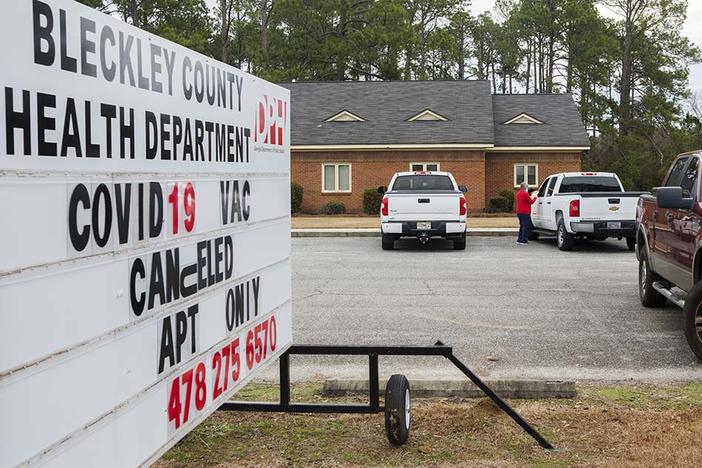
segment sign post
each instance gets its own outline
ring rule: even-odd
[[[0,466],[36,462],[52,465],[129,466],[152,462],[291,345],[290,234],[290,102],[287,90],[138,29],[70,0],[7,0],[0,21],[0,173]]]

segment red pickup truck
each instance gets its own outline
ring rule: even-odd
[[[639,261],[639,296],[642,304],[647,307],[662,307],[669,301],[684,310],[684,330],[687,341],[698,359],[702,361],[702,192],[701,181],[698,176],[702,154],[701,150],[680,155],[674,161],[665,178],[663,186],[654,189],[651,195],[641,195],[637,207],[637,221],[636,254]]]

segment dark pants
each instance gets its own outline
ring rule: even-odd
[[[528,243],[528,236],[532,226],[530,214],[518,214],[520,225],[519,233],[518,238],[518,242],[524,243]]]

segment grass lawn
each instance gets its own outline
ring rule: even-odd
[[[383,415],[317,415],[262,413],[216,412],[167,453],[155,466],[162,467],[205,466],[425,466],[429,465],[452,466],[700,466],[702,458],[702,383],[674,386],[585,386],[574,400],[515,400],[510,403],[556,447],[555,451],[544,451],[507,416],[487,399],[474,400],[442,399],[413,400],[412,427],[408,443],[401,447],[390,446],[385,438]],[[277,386],[249,385],[237,394],[237,399],[272,400],[277,397]],[[329,401],[320,394],[321,384],[304,384],[292,388],[293,401]],[[358,397],[350,397],[345,399],[358,401]]]

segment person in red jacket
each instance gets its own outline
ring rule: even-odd
[[[520,188],[515,197],[515,206],[520,225],[518,239],[516,243],[518,245],[527,245],[528,241],[528,235],[532,225],[531,222],[531,205],[536,201],[536,197],[532,197],[528,192],[528,184],[524,181],[520,186]]]

